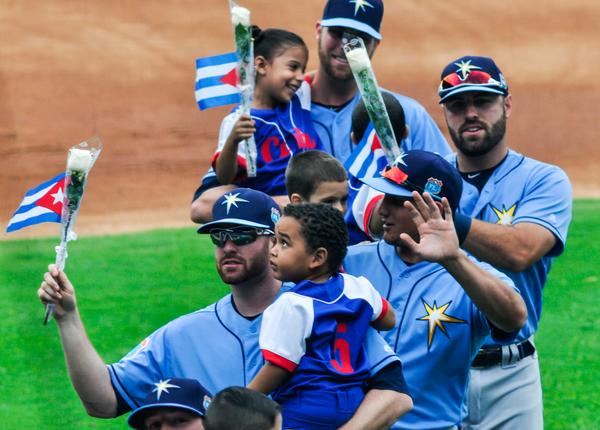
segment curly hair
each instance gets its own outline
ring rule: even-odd
[[[301,224],[301,233],[304,238],[310,250],[314,251],[321,247],[325,248],[328,253],[328,257],[327,266],[331,273],[337,273],[347,252],[348,238],[348,231],[342,213],[338,210],[329,205],[321,203],[301,203],[299,204],[291,204],[284,207],[283,211],[283,215],[295,218]]]

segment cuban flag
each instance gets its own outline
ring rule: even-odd
[[[28,191],[19,207],[15,212],[9,222],[6,231],[7,233],[15,231],[28,226],[45,222],[56,222],[60,223],[64,200],[65,180],[65,173],[61,173],[48,181]]]
[[[357,178],[369,178],[379,176],[379,172],[384,169],[387,164],[387,160],[379,139],[371,122],[365,131],[363,138],[346,162],[345,166],[349,174]]]
[[[196,71],[195,96],[200,110],[220,106],[237,103],[241,102],[239,92],[236,86],[237,82],[237,57],[234,51],[233,53],[224,54],[210,57],[200,58],[196,60]]]

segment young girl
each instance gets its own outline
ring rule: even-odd
[[[266,363],[248,387],[271,395],[283,407],[283,427],[287,429],[337,429],[350,419],[363,399],[365,386],[370,374],[364,343],[368,326],[381,330],[392,329],[395,324],[395,312],[366,279],[339,273],[339,268],[346,253],[348,236],[342,213],[328,204],[317,203],[290,204],[284,208],[284,215],[276,225],[276,242],[271,252],[271,264],[276,278],[296,283],[295,287],[285,292],[264,312],[259,341]]]
[[[256,78],[251,115],[240,115],[236,110],[223,119],[220,131],[218,148],[212,159],[212,165],[221,184],[235,184],[241,187],[252,188],[273,196],[286,196],[285,183],[285,169],[290,158],[294,153],[321,148],[317,135],[313,128],[310,113],[310,88],[304,80],[304,73],[308,58],[308,50],[303,40],[295,34],[281,29],[273,29],[261,30],[254,25],[253,30]],[[257,148],[257,176],[252,178],[246,177],[246,161],[239,143],[254,135]]]

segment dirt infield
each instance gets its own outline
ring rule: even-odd
[[[190,199],[214,149],[219,122],[229,107],[199,112],[193,96],[195,57],[231,52],[233,45],[226,1],[59,1],[5,0],[0,9],[0,148],[1,226],[5,226],[25,191],[63,170],[68,148],[89,136],[99,135],[106,146],[92,173],[77,225],[79,234],[120,232],[158,227],[190,225],[188,214]],[[435,95],[439,72],[449,60],[468,53],[493,56],[506,74],[514,100],[513,116],[509,120],[508,142],[512,148],[564,168],[571,178],[577,196],[600,196],[600,146],[595,141],[600,135],[600,80],[596,76],[600,67],[600,3],[590,0],[503,1],[459,0],[450,3],[433,0],[387,1],[382,33],[385,37],[373,61],[380,85],[418,99],[444,128]],[[310,66],[316,66],[314,25],[321,13],[324,0],[285,1],[247,0],[242,3],[252,9],[254,22],[264,27],[284,27],[303,35],[311,50]],[[8,238],[56,234],[57,225],[30,228]]]

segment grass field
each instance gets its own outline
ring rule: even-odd
[[[190,228],[119,236],[83,238],[71,243],[67,271],[76,288],[81,313],[90,338],[106,362],[116,361],[153,330],[177,316],[204,306],[228,292],[215,273],[211,245],[205,236],[198,236]],[[0,429],[126,429],[125,417],[114,420],[99,420],[87,416],[68,380],[57,331],[53,322],[47,327],[42,327],[43,308],[37,301],[36,292],[47,264],[53,261],[56,239],[0,241],[0,292],[4,300],[0,334]],[[580,200],[576,202],[566,253],[555,262],[545,293],[545,304],[541,327],[536,338],[543,375],[546,429],[600,429],[600,397],[597,392],[600,381],[600,339],[596,331],[600,325],[600,298],[598,292],[600,285],[600,200]]]

